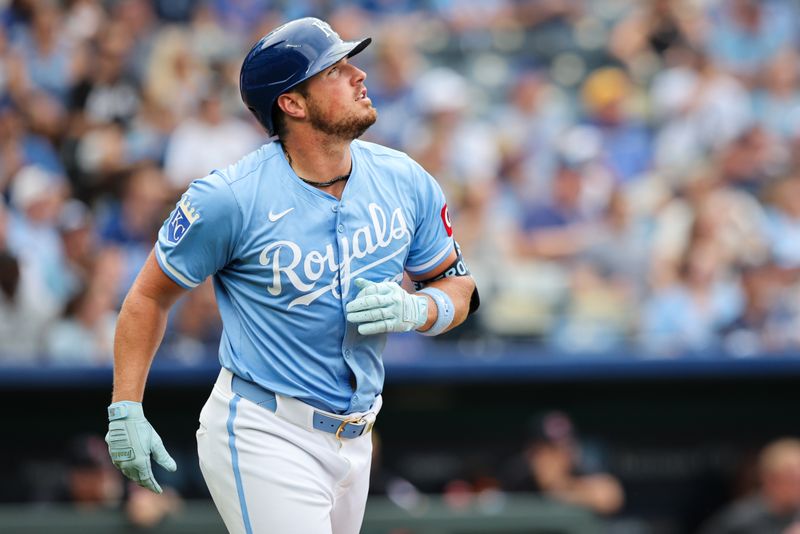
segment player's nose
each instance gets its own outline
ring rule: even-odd
[[[363,82],[367,77],[366,72],[362,70],[355,66],[352,66],[354,70],[353,81],[353,85],[357,85]]]

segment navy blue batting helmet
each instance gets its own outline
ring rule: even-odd
[[[308,17],[289,22],[273,30],[253,46],[243,62],[240,73],[240,93],[245,104],[270,134],[274,135],[272,112],[278,97],[292,88],[344,58],[353,56],[361,51],[371,42],[371,38],[353,42],[343,41],[337,33],[325,22],[316,18]]]

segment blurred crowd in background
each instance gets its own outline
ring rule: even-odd
[[[437,178],[447,195],[456,235],[481,289],[483,307],[462,330],[472,337],[521,340],[555,353],[606,353],[624,350],[643,357],[688,357],[723,352],[743,357],[797,351],[800,339],[800,9],[790,0],[402,0],[284,0],[8,0],[0,2],[0,327],[0,361],[109,364],[116,312],[154,242],[159,228],[188,184],[269,141],[238,98],[238,71],[245,53],[260,37],[283,21],[308,14],[324,18],[347,40],[370,35],[375,42],[357,59],[380,119],[364,138],[407,152]],[[163,356],[188,364],[214,360],[220,327],[209,283],[191,292],[171,315]]]

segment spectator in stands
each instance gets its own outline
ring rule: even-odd
[[[166,183],[163,172],[156,166],[146,162],[133,168],[124,180],[122,187],[121,201],[108,205],[105,212],[100,215],[98,223],[99,231],[106,247],[116,247],[122,253],[125,272],[121,280],[123,287],[117,288],[123,294],[130,285],[151,249],[169,203],[173,200]]]
[[[707,159],[712,152],[736,139],[748,128],[753,118],[747,89],[735,78],[721,69],[701,49],[680,46],[671,52],[666,68],[655,75],[651,84],[649,97],[654,117],[658,125],[654,141],[654,155],[656,168],[680,176]]]
[[[796,22],[798,16],[797,7],[794,2],[782,0],[766,2],[759,0],[731,0],[712,4],[708,18],[709,26],[707,48],[715,63],[725,70],[734,74],[751,87],[759,80],[765,66],[782,50],[797,43],[798,33]]]
[[[512,81],[507,100],[493,113],[499,148],[502,158],[501,176],[508,195],[519,204],[538,200],[549,193],[550,185],[557,168],[559,156],[559,140],[574,120],[568,101],[568,95],[550,80],[545,70],[527,67],[521,70]],[[520,217],[519,206],[504,204],[504,208],[512,208],[511,216]]]
[[[381,118],[365,135],[365,139],[395,147],[401,147],[406,137],[406,131],[409,125],[409,112],[414,109],[414,82],[419,75],[424,59],[416,48],[416,42],[410,37],[415,35],[408,22],[395,22],[388,26],[383,36],[372,45],[376,48],[374,65],[370,69],[369,95]]]
[[[761,82],[752,93],[753,106],[756,119],[765,129],[782,140],[791,138],[800,127],[800,60],[797,49],[787,47],[766,66],[764,75]]]
[[[619,481],[611,474],[599,472],[588,473],[582,469],[581,445],[577,437],[572,420],[562,411],[550,411],[533,417],[529,423],[526,445],[521,455],[509,464],[504,480],[503,489],[510,491],[534,492],[555,500],[583,507],[603,515],[610,515],[620,511],[624,503],[624,491]]]
[[[782,438],[768,444],[759,455],[758,470],[760,481],[760,489],[754,494],[743,497],[731,503],[709,520],[700,530],[700,534],[764,534],[768,533],[795,534],[800,531],[800,440],[793,438]]]
[[[149,56],[144,80],[144,90],[161,108],[173,114],[179,121],[191,115],[198,107],[203,90],[207,87],[210,66],[205,64],[192,53],[190,34],[186,28],[179,26],[171,26],[160,30],[153,38],[153,47]]]
[[[585,116],[584,125],[596,131],[600,137],[604,162],[615,178],[617,183],[626,183],[641,178],[643,174],[651,169],[653,156],[652,151],[652,135],[644,123],[641,110],[636,106],[640,90],[632,81],[627,73],[620,68],[608,66],[599,68],[589,74],[581,86],[580,94]]]
[[[86,204],[76,199],[70,199],[64,204],[58,217],[57,226],[61,239],[64,258],[64,272],[69,296],[73,296],[91,283],[95,274],[94,269],[100,250],[98,237],[91,212]]]
[[[563,159],[559,162],[552,181],[550,191],[545,199],[540,199],[531,205],[526,206],[519,219],[519,235],[514,249],[519,256],[546,259],[571,259],[588,247],[593,232],[592,219],[583,206],[585,178],[584,172],[586,168],[581,165],[574,165]]]
[[[459,228],[458,241],[468,256],[470,249],[478,246],[482,237],[487,207],[494,193],[500,162],[500,155],[494,140],[493,132],[488,124],[470,114],[475,88],[471,87],[462,75],[450,68],[440,67],[426,72],[417,80],[414,90],[414,101],[420,120],[407,130],[405,145],[408,151],[440,184],[449,202],[449,212],[453,220],[453,225]]]
[[[694,3],[683,0],[646,0],[636,3],[630,11],[618,21],[613,30],[609,44],[609,50],[626,65],[629,71],[640,78],[649,77],[664,66],[665,58],[674,47],[700,44],[700,26],[703,20]]]
[[[606,354],[623,347],[628,336],[633,329],[634,321],[633,293],[607,269],[589,262],[581,262],[571,270],[568,297],[562,306],[561,312],[549,334],[549,341],[552,347],[563,353]]]
[[[171,188],[175,191],[183,192],[192,180],[209,174],[216,168],[237,160],[260,145],[267,136],[252,126],[251,122],[224,114],[220,82],[211,82],[201,93],[198,112],[181,121],[170,137],[166,151],[164,165],[165,174]]]
[[[109,287],[100,283],[93,283],[75,295],[67,304],[63,318],[50,326],[46,332],[45,348],[48,361],[60,365],[110,365],[113,358],[113,345],[117,314],[115,310],[116,296]]]
[[[62,106],[66,103],[70,86],[79,78],[88,66],[82,48],[82,43],[71,41],[68,34],[60,30],[64,22],[62,9],[57,2],[32,2],[29,24],[19,25],[12,36],[12,47],[21,60],[24,67],[23,75],[28,81],[29,89],[38,88],[43,90]]]
[[[98,37],[93,67],[86,77],[73,86],[71,93],[71,108],[82,110],[88,124],[103,124],[116,121],[126,124],[136,115],[140,101],[138,82],[128,72],[128,58],[135,38],[123,20],[109,21]]]
[[[222,324],[217,307],[211,281],[207,280],[189,293],[178,303],[165,333],[164,348],[166,358],[160,361],[171,360],[187,365],[196,365],[217,361],[217,351]]]
[[[64,491],[64,499],[80,509],[89,510],[100,508],[114,508],[119,507],[124,496],[124,486],[123,479],[111,463],[105,451],[105,444],[101,436],[91,435],[80,435],[71,439],[67,446],[65,486]]]
[[[764,223],[770,255],[778,265],[787,268],[800,268],[800,251],[796,245],[800,236],[800,173],[777,181],[769,186],[764,193],[766,204],[766,217]]]
[[[4,204],[0,201],[0,363],[7,364],[11,363],[24,364],[31,363],[39,355],[41,334],[44,327],[52,312],[46,305],[43,311],[36,294],[36,284],[32,282],[30,273],[9,248],[7,240],[8,214]]]
[[[15,175],[9,188],[11,215],[8,222],[8,248],[26,265],[25,270],[33,276],[32,280],[38,287],[43,306],[49,306],[55,314],[59,314],[69,295],[69,280],[63,268],[64,260],[61,238],[57,229],[57,221],[66,192],[63,178],[36,166],[25,166]]]
[[[646,299],[641,315],[642,348],[651,355],[670,356],[694,354],[700,356],[714,349],[719,349],[720,332],[734,322],[742,312],[744,301],[740,286],[730,269],[718,243],[710,239],[700,237],[690,243],[685,256],[677,266],[674,282],[658,288]]]

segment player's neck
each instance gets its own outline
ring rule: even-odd
[[[320,188],[338,197],[346,184],[346,176],[350,175],[351,167],[350,142],[323,140],[308,138],[304,140],[290,137],[281,142],[287,160],[297,176],[304,181],[313,185],[320,184]]]

